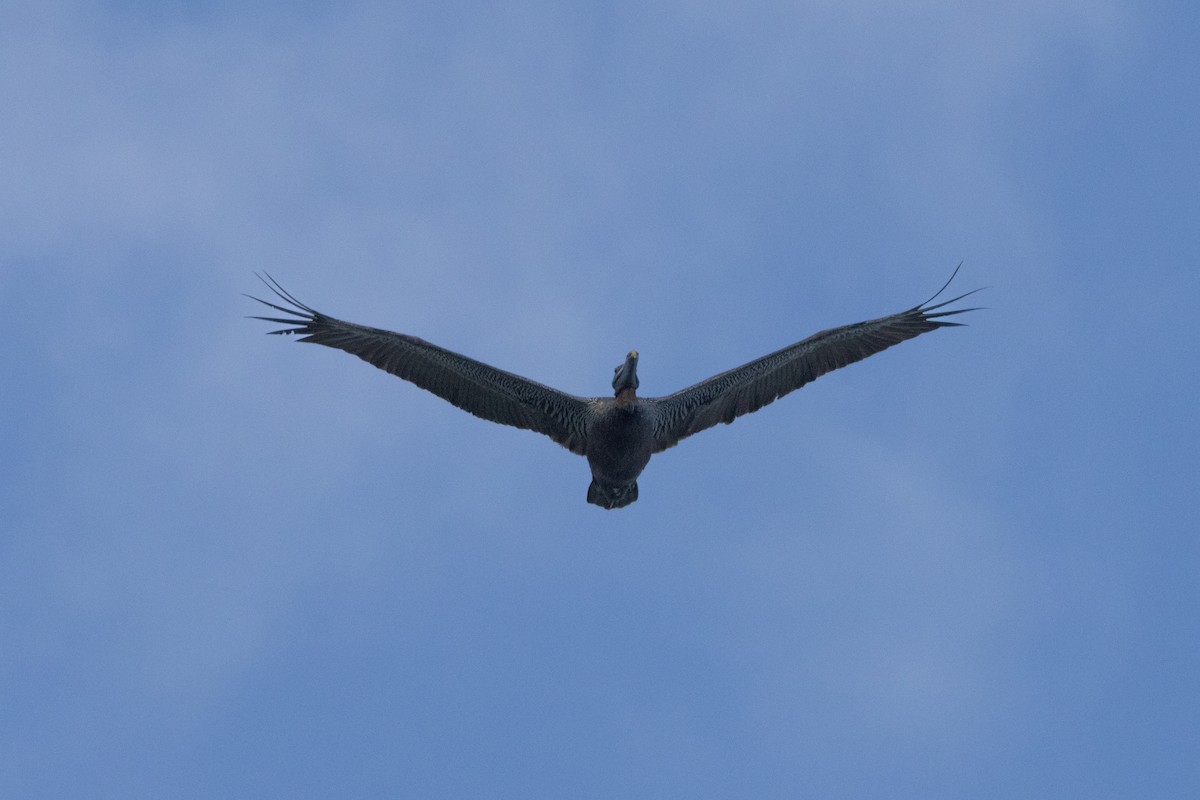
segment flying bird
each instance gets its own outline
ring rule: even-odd
[[[609,509],[626,507],[638,499],[637,480],[653,454],[666,450],[688,436],[757,410],[825,374],[935,329],[963,324],[942,319],[978,308],[943,309],[978,290],[933,305],[958,272],[957,267],[946,284],[925,303],[892,315],[821,331],[796,343],[664,397],[638,397],[638,352],[632,349],[613,373],[613,397],[578,397],[439,347],[417,337],[337,320],[301,303],[269,275],[258,276],[284,306],[246,295],[288,317],[251,317],[290,326],[270,333],[303,336],[298,340],[340,349],[436,395],[471,414],[493,422],[542,433],[575,454],[587,457],[592,475],[586,502]]]

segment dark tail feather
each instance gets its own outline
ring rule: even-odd
[[[628,485],[607,486],[598,484],[594,479],[589,486],[587,496],[587,502],[610,510],[628,506],[638,499],[638,487],[636,482]]]

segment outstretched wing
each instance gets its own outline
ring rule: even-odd
[[[573,452],[585,453],[585,416],[588,400],[565,393],[434,345],[416,337],[341,321],[316,311],[297,300],[268,275],[260,278],[285,306],[250,297],[289,317],[251,317],[292,326],[269,333],[304,336],[297,341],[316,343],[348,352],[379,368],[414,384],[483,419],[544,434]]]
[[[977,308],[937,311],[975,292],[970,292],[934,305],[930,305],[945,289],[957,273],[957,267],[950,279],[930,300],[906,311],[872,320],[825,330],[783,349],[708,379],[672,395],[654,399],[655,435],[654,452],[665,450],[687,437],[721,423],[730,423],[738,417],[755,411],[826,373],[864,359],[889,347],[938,328],[962,325],[941,319]]]

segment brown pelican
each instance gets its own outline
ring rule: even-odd
[[[638,351],[631,351],[614,371],[613,396],[588,398],[571,395],[447,350],[413,336],[341,321],[310,308],[288,293],[269,275],[259,277],[285,306],[250,297],[290,317],[251,317],[290,326],[270,334],[302,334],[300,342],[311,342],[346,351],[379,368],[408,381],[485,420],[543,433],[570,451],[586,457],[593,474],[586,501],[610,510],[627,506],[638,499],[637,479],[653,455],[671,447],[686,437],[757,410],[826,373],[933,330],[963,324],[940,319],[978,309],[939,310],[973,293],[932,305],[957,274],[957,268],[945,285],[926,302],[890,316],[824,330],[792,345],[664,397],[650,398],[636,396]]]

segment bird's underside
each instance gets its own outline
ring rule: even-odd
[[[653,455],[696,433],[752,412],[797,389],[820,376],[938,328],[962,325],[943,318],[977,309],[971,308],[941,310],[974,292],[932,305],[953,279],[958,269],[941,289],[925,303],[889,316],[825,330],[787,347],[664,397],[637,397],[637,352],[632,350],[614,372],[612,396],[586,398],[574,396],[439,347],[414,336],[353,324],[329,317],[299,302],[269,275],[259,277],[283,305],[253,298],[288,317],[253,317],[290,326],[270,333],[302,335],[299,341],[320,344],[348,352],[381,369],[406,380],[485,420],[543,433],[567,449],[588,459],[593,478],[586,501],[608,509],[625,507],[638,499],[637,478]]]

